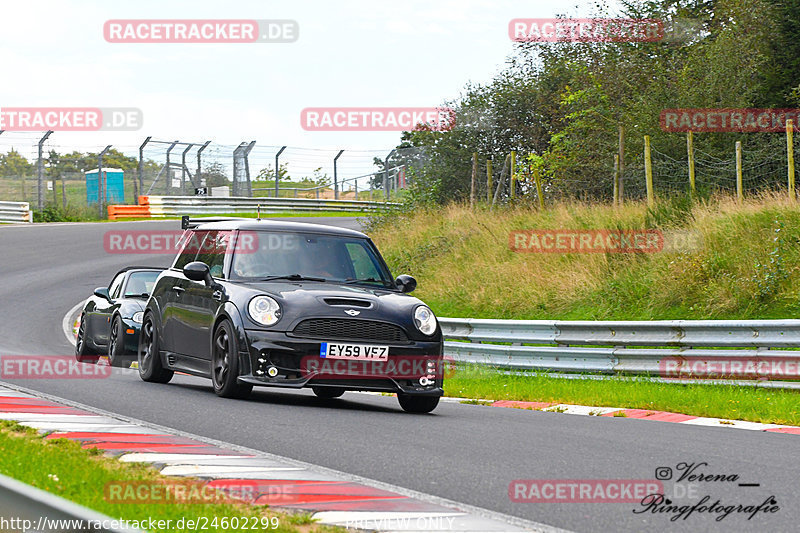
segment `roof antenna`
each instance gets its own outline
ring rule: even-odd
[[[259,221],[261,220],[260,213],[260,204],[257,204],[257,221]]]

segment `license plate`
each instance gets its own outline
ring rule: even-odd
[[[320,354],[320,358],[357,360],[380,361],[384,361],[388,360],[389,350],[388,346],[365,345],[353,344],[321,343]]]

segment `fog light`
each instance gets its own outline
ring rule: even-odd
[[[270,366],[267,370],[267,373],[269,377],[276,377],[278,374],[278,368],[274,366]]]
[[[429,378],[430,377],[424,376],[419,379],[419,381],[420,385],[424,386],[428,386],[434,383],[434,381]]]

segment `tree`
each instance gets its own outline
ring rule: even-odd
[[[5,177],[20,177],[32,174],[34,170],[34,165],[29,162],[15,150],[13,148],[6,154],[0,154],[0,176]]]

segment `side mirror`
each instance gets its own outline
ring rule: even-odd
[[[209,287],[215,285],[208,265],[199,261],[195,261],[184,266],[183,270],[183,274],[190,280],[199,282],[202,281]]]
[[[108,301],[110,302],[111,298],[107,287],[99,287],[94,290],[94,295],[103,298]]]
[[[417,284],[416,280],[412,276],[408,275],[399,275],[395,281],[395,285],[401,292],[406,293],[411,292],[416,289]]]

